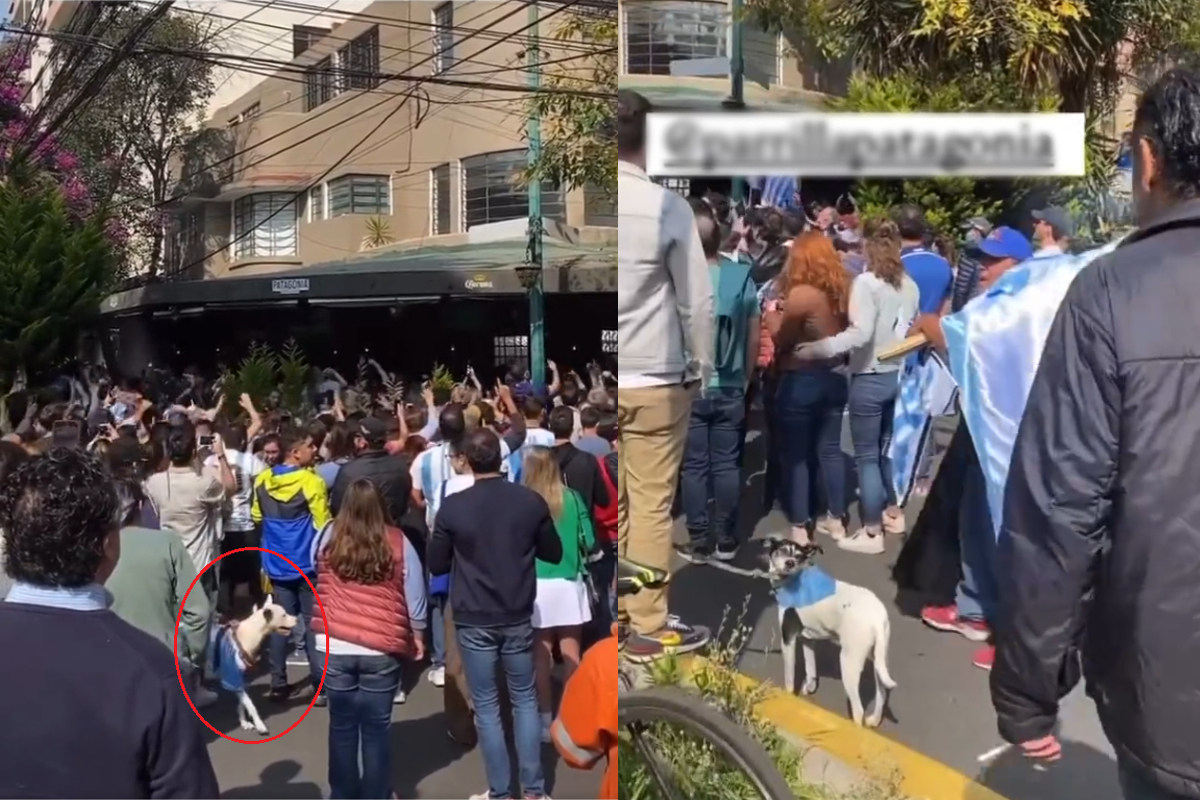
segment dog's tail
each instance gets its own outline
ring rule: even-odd
[[[885,617],[875,637],[873,656],[874,667],[878,681],[885,688],[889,690],[895,689],[897,684],[890,675],[887,664],[887,656],[890,639],[890,620]]]

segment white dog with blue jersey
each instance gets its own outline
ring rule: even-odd
[[[888,691],[897,687],[887,669],[887,652],[890,635],[890,622],[887,609],[877,595],[868,589],[835,580],[812,562],[822,551],[819,545],[802,545],[789,540],[772,539],[768,556],[769,574],[778,607],[784,666],[784,685],[789,694],[795,693],[796,648],[798,639],[802,639],[805,670],[804,694],[815,694],[818,684],[815,653],[811,641],[832,640],[840,645],[841,679],[850,704],[853,721],[859,725],[878,727],[882,720]],[[865,717],[859,690],[861,675],[869,657],[873,659],[876,682],[875,698],[870,715]]]
[[[297,618],[287,613],[268,596],[246,619],[225,625],[213,625],[210,633],[208,671],[219,679],[222,688],[237,695],[239,723],[243,730],[254,730],[263,737],[270,733],[246,689],[245,671],[257,663],[259,651],[269,635],[273,633],[288,635],[297,623]]]

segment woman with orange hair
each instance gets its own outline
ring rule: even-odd
[[[843,358],[809,357],[796,352],[800,345],[834,336],[846,328],[850,278],[829,238],[820,232],[807,232],[794,240],[786,269],[777,279],[778,299],[768,307],[764,321],[776,347],[775,367],[779,374],[773,402],[774,418],[773,433],[778,437],[781,462],[779,493],[796,542],[809,542],[813,526],[830,533],[843,530],[847,502],[843,459],[840,448],[842,419],[849,391]],[[817,503],[813,491],[818,473],[824,482],[827,515],[816,521]]]

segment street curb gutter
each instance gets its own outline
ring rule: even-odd
[[[903,794],[912,800],[1007,800],[1003,796],[944,764],[926,756],[872,730],[856,726],[850,719],[839,716],[800,697],[787,695],[784,691],[740,673],[739,680],[748,687],[762,687],[766,696],[758,707],[759,713],[783,732],[804,741],[868,775],[878,775],[882,772],[894,771],[899,773]]]

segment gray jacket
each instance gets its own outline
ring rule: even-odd
[[[643,375],[675,381],[699,379],[706,387],[713,368],[714,327],[712,286],[707,261],[703,253],[692,210],[684,198],[653,183],[641,168],[620,160],[618,182],[619,218],[618,264],[618,320],[619,372],[626,375]]]

